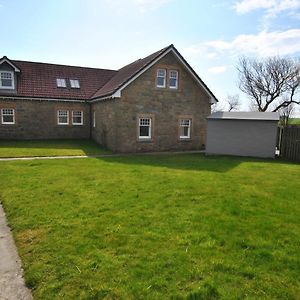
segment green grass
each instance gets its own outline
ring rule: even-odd
[[[107,150],[102,148],[97,144],[91,140],[36,140],[20,141],[0,140],[0,157],[19,157],[42,156],[63,156],[68,155],[72,156],[83,155],[91,155],[104,154],[111,153]]]
[[[223,157],[207,157],[197,154],[183,155],[161,155],[114,157],[93,159],[0,162],[0,195],[24,266],[26,283],[32,290],[35,299],[187,299],[191,300],[208,299],[299,299],[300,291],[300,165],[280,161]]]
[[[300,118],[290,118],[289,120],[289,124],[294,125],[300,125]]]

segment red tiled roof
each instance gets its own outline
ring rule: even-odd
[[[17,92],[16,96],[25,97],[34,97],[48,98],[88,100],[95,92],[115,75],[118,71],[101,69],[60,65],[44,63],[27,62],[25,61],[11,60],[12,63],[18,67],[21,71],[17,76]],[[66,88],[58,88],[56,84],[56,78],[65,78],[68,86],[69,79],[78,79],[80,83],[80,89],[76,89],[68,87]],[[3,92],[2,95],[10,95],[6,92]]]
[[[40,63],[12,60],[8,61],[21,70],[17,75],[17,93],[9,94],[9,91],[0,91],[0,96],[13,96],[37,98],[63,99],[78,100],[89,100],[103,97],[110,96],[120,88],[130,81],[135,76],[141,71],[148,66],[160,56],[172,48],[201,84],[206,89],[210,95],[216,99],[213,94],[193,69],[192,69],[172,44],[142,59],[140,59],[122,68],[117,71],[113,70],[79,67],[44,63]],[[69,79],[78,79],[80,83],[80,89],[70,88],[69,83]],[[57,88],[56,81],[57,78],[66,79],[67,84],[67,88]],[[5,56],[2,59],[8,60]]]
[[[102,97],[104,96],[113,94],[116,90],[128,81],[149,64],[164,52],[168,49],[174,45],[170,45],[170,46],[164,48],[142,59],[140,59],[118,70],[117,74],[113,77],[102,87],[91,97],[94,98]]]

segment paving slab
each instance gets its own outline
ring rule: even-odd
[[[0,300],[32,300],[32,296],[30,291],[25,285],[21,263],[11,232],[8,226],[3,208],[0,202]]]

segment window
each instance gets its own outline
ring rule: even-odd
[[[166,70],[164,69],[158,69],[157,72],[157,87],[164,88],[166,87]]]
[[[178,87],[178,72],[173,70],[170,70],[169,75],[169,88],[172,89],[177,89]]]
[[[93,126],[95,129],[96,125],[96,114],[94,110],[93,115]]]
[[[69,123],[69,111],[65,110],[58,110],[57,117],[58,115],[58,125],[68,125]]]
[[[57,87],[61,87],[65,88],[66,86],[66,81],[67,80],[58,78],[56,79]]]
[[[72,114],[72,124],[75,125],[83,125],[83,112],[81,111],[73,111]]]
[[[179,136],[180,134],[180,139],[188,139],[192,136],[190,134],[191,132],[191,120],[189,119],[180,119],[180,131]]]
[[[75,79],[70,79],[70,84],[71,88],[75,88],[79,89],[80,87],[80,85],[79,80]]]
[[[151,118],[140,118],[139,121],[139,139],[151,139]]]
[[[3,89],[14,89],[14,74],[13,72],[5,71],[1,71],[0,74],[0,88]]]
[[[1,116],[2,116],[1,118],[2,124],[15,124],[15,113],[14,109],[8,108],[3,108],[5,109],[1,109]]]

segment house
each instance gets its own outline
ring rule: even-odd
[[[0,61],[0,107],[1,111],[0,134],[0,139],[92,139],[115,152],[163,151],[174,150],[190,150],[204,147],[206,136],[206,118],[210,113],[212,104],[218,100],[172,44],[142,59],[136,61],[116,71],[112,70],[80,67],[23,61],[11,60],[4,56]]]
[[[279,115],[275,112],[217,112],[212,114],[207,118],[208,122],[206,150],[206,154],[218,154],[259,157],[274,158],[275,156],[277,133],[278,129]]]

